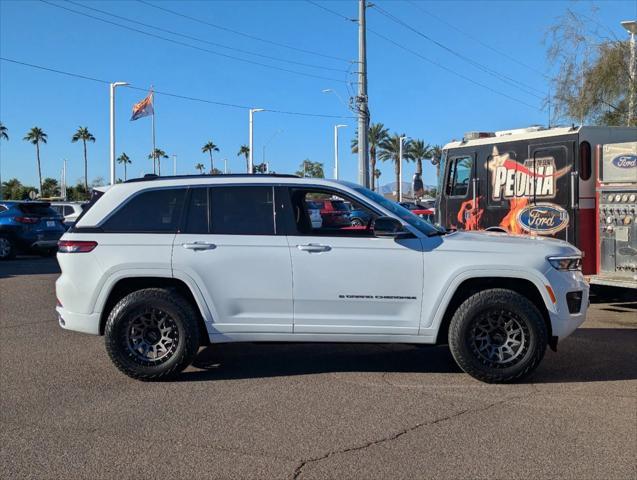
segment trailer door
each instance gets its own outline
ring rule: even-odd
[[[441,211],[441,218],[445,226],[462,230],[478,230],[480,226],[481,211],[479,207],[477,178],[476,171],[475,152],[463,152],[447,156],[447,167],[445,176],[444,189],[442,193],[441,207],[444,200],[444,211]]]
[[[548,144],[541,144],[529,145],[529,151],[528,160],[523,171],[529,175],[519,180],[528,182],[527,187],[529,206],[519,216],[519,221],[523,229],[532,234],[550,236],[568,241],[575,244],[577,200],[577,172],[573,172],[574,146],[574,141],[561,141]]]

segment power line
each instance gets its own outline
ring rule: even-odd
[[[190,48],[237,61],[260,66],[271,69],[317,79],[333,81],[341,83],[346,81],[338,79],[297,71],[242,58],[218,52],[194,45],[165,37],[134,28],[86,13],[82,12],[44,0],[40,0],[40,2],[83,16],[125,29],[139,33],[143,35]]]
[[[535,110],[541,110],[541,108],[509,95],[501,92],[460,73],[438,62],[428,58],[416,51],[407,47],[376,31],[371,29],[368,26],[367,30],[375,35],[396,46],[420,58],[425,61],[434,65],[446,71],[467,81],[483,88],[491,92],[526,106]]]
[[[541,75],[545,78],[549,78],[550,77],[538,69],[529,65],[506,53],[486,43],[479,38],[470,34],[463,29],[449,22],[429,11],[413,0],[405,0],[409,3],[426,14],[465,36],[473,41],[519,65],[524,67]]]
[[[338,12],[322,5],[312,0],[305,0],[306,2],[311,4],[318,8],[319,8],[349,22],[359,23],[358,22],[358,20],[354,18],[351,18],[341,14]]]
[[[334,68],[301,62],[263,54],[237,48],[221,44],[197,37],[170,30],[154,25],[145,23],[112,13],[92,7],[70,0],[66,0],[66,2],[88,10],[96,12],[116,18],[148,28],[184,38],[200,42],[238,52],[245,54],[282,62],[318,69],[347,73],[347,70],[340,68]]]
[[[543,99],[544,97],[531,92],[531,90],[542,93],[544,92],[517,80],[500,73],[486,66],[447,46],[425,34],[375,4],[374,7],[380,14],[436,45],[442,49],[461,59],[479,69],[501,81],[516,87],[522,91],[539,99]]]
[[[35,69],[46,71],[80,79],[87,80],[103,84],[110,84],[110,81],[93,77],[87,75],[70,72],[12,59],[4,57],[0,57],[0,61],[3,61]],[[186,100],[245,110],[250,110],[251,106],[230,103],[196,97],[157,90],[153,90],[155,94]],[[264,111],[281,114],[299,116],[327,118],[355,118],[351,116],[334,115],[315,113],[290,111],[274,109],[264,109]],[[147,92],[149,88],[139,87],[129,84],[126,88],[139,91]]]
[[[303,53],[346,62],[350,62],[351,60],[341,57],[334,56],[293,46],[263,38],[250,34],[239,31],[220,25],[209,22],[196,17],[189,16],[180,12],[156,5],[144,0],[137,0],[138,2],[159,10],[202,24],[248,38]]]

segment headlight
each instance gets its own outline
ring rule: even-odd
[[[571,256],[567,257],[548,257],[547,259],[549,262],[555,269],[563,271],[581,271],[582,267],[582,260],[581,256]]]

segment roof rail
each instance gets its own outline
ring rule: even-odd
[[[184,175],[162,176],[154,174],[147,174],[143,177],[126,180],[124,183],[131,183],[148,181],[161,180],[183,179],[196,178],[225,178],[229,177],[234,178],[250,178],[259,177],[300,178],[299,176],[291,174],[250,174],[246,173],[244,174],[194,174]]]

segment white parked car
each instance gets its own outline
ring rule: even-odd
[[[106,349],[116,367],[131,377],[149,380],[173,376],[190,364],[201,345],[228,342],[285,341],[296,342],[364,342],[428,344],[448,343],[458,365],[467,373],[485,382],[511,382],[535,370],[549,345],[554,348],[586,319],[589,289],[580,271],[581,253],[573,246],[558,240],[484,232],[444,232],[382,196],[352,183],[278,175],[198,175],[168,178],[148,177],[114,185],[94,200],[76,224],[60,241],[58,257],[62,272],[56,284],[58,321],[63,328],[105,336]],[[343,199],[372,216],[369,226],[331,225],[313,226],[305,200],[321,198]]]
[[[51,202],[51,208],[57,212],[64,217],[64,224],[68,227],[73,225],[81,214],[83,210],[82,208],[83,202]]]

